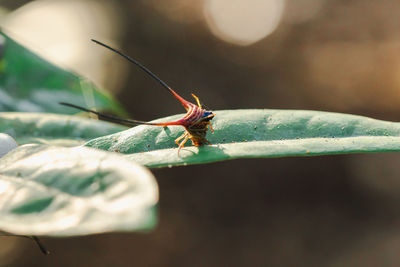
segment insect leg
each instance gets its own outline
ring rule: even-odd
[[[192,95],[195,99],[198,105],[198,107],[202,108],[202,106],[200,102],[198,97],[196,95],[192,94]]]
[[[178,153],[178,157],[181,149],[187,141],[189,139],[189,135],[186,135],[186,136],[183,141],[179,144]]]
[[[211,132],[214,133],[213,127],[210,121],[209,123]]]
[[[184,134],[183,134],[175,140],[175,143],[178,145],[180,145],[179,141],[184,138],[188,135],[188,133],[186,130]]]

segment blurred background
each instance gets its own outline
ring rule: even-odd
[[[194,92],[212,110],[247,108],[307,109],[351,113],[400,122],[400,0],[367,1],[363,0],[174,0],[96,1],[46,0],[0,0],[0,25],[7,34],[49,60],[91,79],[99,86],[112,92],[130,112],[133,119],[148,120],[183,112],[179,104],[148,76],[113,53],[90,42],[91,38],[100,40],[120,49],[148,67],[186,99]],[[153,170],[160,187],[159,226],[151,233],[120,233],[61,239],[47,238],[42,239],[52,254],[45,258],[31,241],[12,237],[0,237],[0,266],[397,266],[400,261],[400,154],[388,153],[295,158],[238,160],[204,165]]]

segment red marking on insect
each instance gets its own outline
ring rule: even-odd
[[[72,107],[98,115],[99,119],[103,119],[131,126],[140,124],[158,126],[182,126],[185,128],[185,132],[179,137],[175,141],[179,147],[178,150],[178,156],[180,150],[189,138],[194,146],[201,146],[205,144],[212,144],[205,138],[209,127],[213,133],[211,121],[215,115],[213,112],[203,109],[198,97],[192,94],[196,101],[197,105],[186,100],[181,97],[164,82],[148,69],[137,61],[131,58],[119,51],[105,44],[95,40],[92,41],[109,49],[125,58],[140,68],[155,79],[175,97],[179,100],[187,112],[183,118],[175,121],[162,123],[153,123],[136,120],[120,118],[115,116],[105,114],[69,103],[60,102],[60,104]]]

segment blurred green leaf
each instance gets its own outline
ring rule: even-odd
[[[42,145],[24,145],[13,150],[0,159],[0,230],[15,234],[28,235],[71,236],[113,231],[131,231],[151,229],[156,223],[156,206],[158,199],[158,191],[156,182],[152,174],[146,169],[132,162],[125,159],[119,154],[96,150],[84,147],[66,148]]]
[[[194,164],[241,158],[303,156],[338,154],[364,152],[377,152],[400,151],[400,123],[386,122],[365,117],[345,114],[313,111],[289,110],[266,110],[238,110],[216,111],[216,115],[213,121],[214,134],[209,134],[207,138],[214,145],[199,147],[184,147],[178,156],[177,147],[174,140],[183,133],[182,127],[161,127],[141,125],[128,130],[92,140],[86,143],[86,146],[129,154],[126,157],[148,167],[159,167]],[[156,121],[166,121],[175,120],[183,115],[178,115],[162,119]]]
[[[115,101],[111,95],[104,91],[98,89],[92,84],[82,79],[76,75],[52,64],[39,57],[13,40],[5,34],[0,32],[0,111],[48,112],[74,114],[74,110],[58,105],[59,101],[74,103],[80,105],[85,105],[84,100],[84,94],[89,94],[93,96],[97,108],[110,110],[121,115],[125,113],[122,107]]]
[[[94,138],[118,132],[127,129],[127,127],[102,121],[75,116],[40,113],[29,113],[7,112],[0,112],[0,132],[9,134],[14,137],[19,144],[35,143],[48,144],[67,146],[74,146],[83,144],[84,142]]]

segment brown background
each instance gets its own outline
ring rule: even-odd
[[[152,170],[160,186],[159,226],[150,233],[123,233],[59,239],[42,238],[52,254],[44,258],[30,240],[0,237],[0,248],[14,242],[17,249],[0,251],[0,266],[292,266],[397,266],[400,261],[400,187],[399,154],[362,154],[298,158],[236,160],[212,164]],[[284,18],[277,30],[266,38],[250,46],[239,46],[225,42],[213,36],[197,11],[201,1],[187,1],[193,17],[188,23],[170,17],[185,16],[187,7],[171,11],[157,6],[158,1],[118,1],[120,18],[123,22],[120,47],[127,53],[141,61],[186,98],[194,91],[212,110],[246,108],[310,109],[358,114],[386,120],[400,121],[400,2],[396,0],[368,1],[362,0],[326,1],[319,12],[307,21],[296,23]],[[152,80],[132,66],[116,95],[134,118],[148,120],[182,112],[181,107]],[[306,0],[296,1],[287,1],[285,16],[296,14]],[[0,4],[12,10],[28,1],[5,0]],[[170,0],[171,6],[179,0]]]

